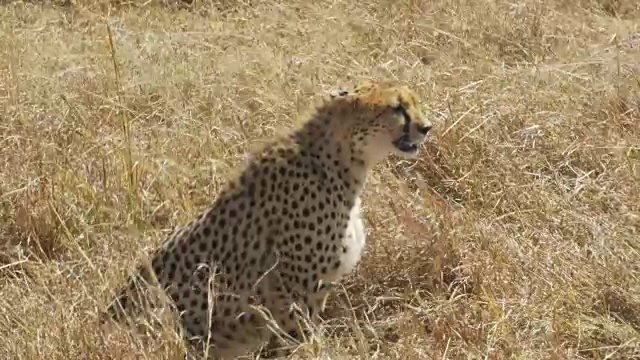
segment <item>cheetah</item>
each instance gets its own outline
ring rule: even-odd
[[[143,283],[159,285],[180,317],[179,326],[191,343],[197,343],[197,350],[206,350],[215,358],[230,359],[256,351],[265,346],[275,347],[283,338],[276,330],[299,341],[304,332],[299,325],[301,318],[317,323],[325,308],[327,298],[339,280],[354,270],[360,259],[365,243],[364,224],[360,215],[361,194],[370,170],[390,154],[414,158],[432,126],[419,108],[419,96],[407,86],[386,81],[357,84],[351,91],[341,91],[327,96],[299,126],[273,140],[254,153],[234,177],[226,183],[212,204],[189,223],[176,229],[151,255],[148,265],[140,265],[119,290],[101,318],[120,320],[136,311],[134,305],[142,303]]]

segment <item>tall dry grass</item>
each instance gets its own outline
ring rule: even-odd
[[[437,128],[418,161],[390,159],[373,173],[364,196],[368,242],[362,264],[331,302],[331,318],[318,336],[300,349],[299,357],[383,359],[640,359],[640,5],[630,0],[489,0],[307,1],[299,0],[193,1],[191,8],[158,2],[84,1],[53,3],[3,1],[0,7],[0,303],[0,357],[8,359],[179,359],[184,347],[170,331],[144,337],[125,331],[99,332],[95,317],[133,266],[176,225],[185,222],[212,200],[223,181],[243,160],[243,152],[276,132],[294,126],[319,93],[367,78],[389,78],[410,84],[421,94]]]

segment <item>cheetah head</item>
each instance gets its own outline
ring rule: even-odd
[[[398,85],[388,82],[368,82],[357,85],[352,92],[346,91],[337,92],[331,95],[336,100],[347,101],[349,110],[353,114],[348,117],[351,124],[351,141],[367,162],[375,163],[388,155],[393,154],[408,158],[415,158],[419,151],[419,147],[426,139],[432,125],[419,109],[419,97],[413,90],[403,85]]]

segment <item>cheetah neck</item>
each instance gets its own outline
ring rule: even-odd
[[[302,127],[293,133],[293,137],[302,151],[307,151],[319,166],[335,171],[355,197],[359,196],[366,182],[370,168],[361,153],[356,149],[349,130],[344,124],[348,122],[344,119],[320,112],[313,117]]]

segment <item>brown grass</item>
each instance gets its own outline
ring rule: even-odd
[[[630,0],[538,0],[344,1],[262,0],[193,2],[191,9],[145,1],[77,1],[72,4],[5,2],[0,7],[0,331],[0,357],[8,359],[179,359],[184,348],[169,331],[153,336],[137,336],[123,330],[109,334],[97,330],[96,315],[134,265],[175,225],[184,222],[210,202],[227,175],[242,162],[243,152],[278,131],[292,126],[320,93],[366,78],[389,78],[408,83],[420,92],[437,128],[418,161],[392,159],[375,169],[364,198],[369,240],[362,265],[344,284],[345,292],[331,299],[332,315],[322,333],[298,352],[301,357],[384,359],[640,359],[640,5]]]

